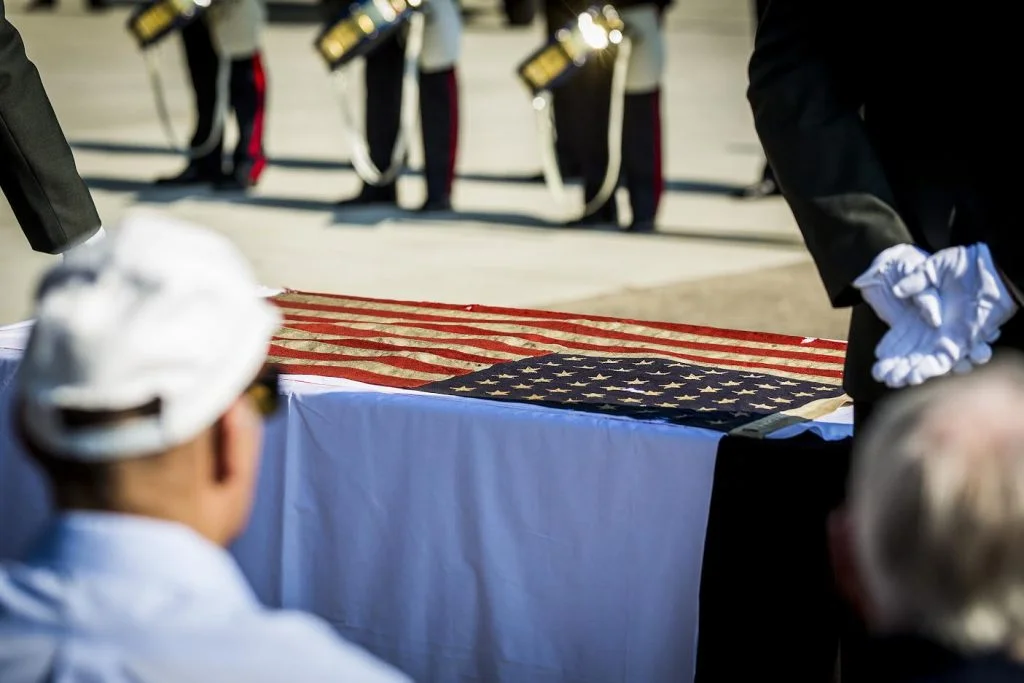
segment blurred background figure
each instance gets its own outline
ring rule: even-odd
[[[21,36],[6,17],[4,2],[0,0],[0,186],[20,226],[33,250],[51,254],[62,253],[96,236],[102,237],[101,221],[89,190],[79,174],[72,152],[54,112],[35,65],[28,59]]]
[[[614,4],[625,24],[632,43],[627,70],[623,111],[620,178],[627,187],[632,214],[629,231],[653,231],[664,185],[662,155],[661,88],[665,59],[665,49],[661,26],[662,16],[672,0],[622,0]],[[584,185],[584,201],[589,202],[598,197],[609,167],[609,135],[614,63],[618,51],[611,49],[607,60],[590,60],[569,82],[553,91],[553,105],[557,140],[556,151],[563,177],[581,177]],[[548,34],[552,36],[590,6],[587,2],[546,0],[545,11]],[[602,205],[572,224],[578,225],[618,225],[619,217],[615,197],[613,193]]]
[[[327,625],[307,615],[268,611],[259,604],[225,548],[247,525],[259,467],[263,420],[278,406],[276,375],[264,366],[269,341],[281,322],[276,307],[260,297],[250,267],[225,237],[174,220],[131,218],[113,237],[77,252],[46,274],[38,290],[32,334],[16,379],[15,422],[27,448],[50,482],[58,513],[23,562],[0,565],[0,679],[6,683],[61,681],[145,682],[158,681],[405,681],[405,677],[337,637]]]
[[[754,199],[775,196],[782,196],[770,165],[765,161],[763,166],[760,180],[750,185],[735,191],[734,196],[740,198]],[[763,12],[770,0],[756,0],[753,4],[755,33]]]
[[[872,681],[967,682],[1024,681],[1024,501],[1024,365],[1016,354],[965,376],[934,381],[899,395],[883,406],[856,445],[847,508],[834,518],[832,541],[841,584],[879,637],[870,645],[879,668]]]
[[[177,175],[158,179],[156,184],[172,186],[212,185],[217,189],[244,190],[257,184],[266,164],[263,139],[266,122],[267,77],[261,52],[262,37],[265,20],[264,0],[219,0],[203,16],[184,27],[181,33],[190,78],[194,92],[196,123],[189,145],[190,159],[185,169]],[[224,168],[224,133],[228,111],[233,111],[238,127],[238,137],[229,167]]]
[[[425,22],[419,64],[419,111],[424,164],[423,173],[426,186],[426,200],[416,209],[423,212],[448,211],[452,208],[451,200],[459,140],[459,93],[456,66],[460,54],[463,28],[460,10],[454,0],[428,0],[425,6]],[[382,174],[391,166],[402,123],[403,91],[403,75],[406,56],[406,31],[398,31],[384,40],[365,59],[366,112],[365,117],[366,141],[371,162]],[[398,207],[396,178],[375,184],[364,178],[360,192],[354,197],[338,202],[342,208],[379,205]],[[346,0],[324,0],[325,21],[334,21],[348,4]]]

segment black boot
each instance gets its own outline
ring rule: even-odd
[[[594,212],[574,220],[567,223],[567,227],[579,227],[618,226],[618,213],[617,204],[614,195]]]
[[[154,184],[158,186],[173,187],[181,187],[203,185],[212,185],[221,183],[224,179],[224,174],[220,167],[213,164],[214,158],[208,155],[201,158],[191,160],[183,170],[178,174],[157,178]],[[215,161],[220,161],[218,156]]]
[[[231,65],[230,82],[230,106],[234,110],[239,132],[239,138],[233,154],[231,173],[225,175],[223,180],[217,184],[219,190],[244,190],[255,186],[266,165],[263,143],[267,85],[261,55],[257,53],[251,57],[233,60]]]
[[[393,206],[397,205],[397,197],[396,184],[394,182],[380,186],[376,186],[363,183],[360,192],[354,197],[341,200],[336,204],[341,208],[352,208],[387,205],[388,206]]]
[[[458,87],[455,68],[433,73],[419,73],[419,100],[422,138],[424,147],[424,175],[426,186],[426,202],[418,209],[424,212],[451,211],[451,196],[457,153],[459,129]]]
[[[404,65],[404,48],[397,34],[387,39],[365,59],[366,117],[365,130],[370,159],[379,171],[385,172],[391,163],[401,124],[402,80]],[[392,182],[382,186],[374,186],[364,182],[362,189],[355,198],[345,199],[337,204],[341,207],[353,207],[377,205],[397,205],[396,184]]]
[[[194,99],[197,116],[196,127],[190,143],[190,149],[203,148],[203,154],[192,158],[182,173],[158,179],[155,184],[163,186],[186,186],[217,183],[223,179],[222,157],[223,153],[223,128],[215,142],[211,143],[211,132],[214,128],[217,102],[217,75],[219,71],[219,56],[215,48],[207,25],[202,21],[195,21],[182,28],[181,33],[190,77],[194,92]]]
[[[660,105],[660,91],[656,90],[650,93],[625,95],[623,115],[622,158],[622,171],[628,191],[632,214],[632,222],[627,230],[639,232],[653,231],[664,184],[662,169],[662,153]]]

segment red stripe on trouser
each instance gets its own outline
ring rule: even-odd
[[[261,174],[266,164],[266,158],[263,151],[264,122],[266,101],[266,75],[263,65],[261,55],[258,51],[252,58],[252,64],[257,103],[252,135],[249,144],[249,155],[254,160],[248,177],[251,182],[256,182]]]
[[[459,120],[458,83],[454,67],[448,74],[448,83],[450,119],[448,165],[446,179],[446,192],[450,197],[452,190],[455,174],[455,168],[458,148]]]
[[[662,126],[661,115],[660,90],[656,90],[652,99],[652,109],[654,140],[652,155],[654,167],[654,205],[656,214],[664,189],[662,150]]]

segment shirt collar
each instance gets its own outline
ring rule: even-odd
[[[187,592],[215,596],[218,602],[228,601],[257,605],[253,592],[229,553],[182,524],[127,514],[76,511],[63,513],[53,520],[37,541],[28,559],[28,565],[49,568],[59,573],[76,574],[103,574],[173,585]]]

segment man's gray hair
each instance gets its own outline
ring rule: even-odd
[[[1012,649],[1024,644],[1024,361],[1004,357],[965,376],[937,380],[899,394],[881,407],[858,444],[851,476],[849,510],[853,521],[858,564],[882,628],[910,630],[930,636],[963,652]]]

